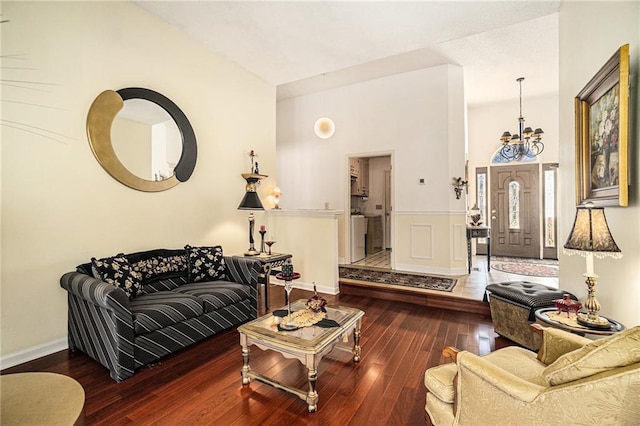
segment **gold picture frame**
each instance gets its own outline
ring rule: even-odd
[[[628,206],[628,144],[629,100],[629,44],[624,44],[618,50],[596,74],[575,98],[576,167],[576,185],[577,205],[589,201],[599,206]]]

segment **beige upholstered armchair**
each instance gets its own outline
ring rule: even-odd
[[[640,425],[640,325],[603,339],[593,341],[561,330],[531,325],[536,331],[543,334],[541,348],[538,354],[520,347],[507,347],[481,357],[468,352],[447,348],[442,353],[456,361],[428,369],[425,374],[425,384],[427,388],[426,412],[434,425],[566,425],[570,424],[617,425]]]

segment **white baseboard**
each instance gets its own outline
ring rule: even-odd
[[[5,369],[55,353],[68,348],[68,342],[67,338],[61,338],[50,342],[32,347],[0,358],[0,368]]]

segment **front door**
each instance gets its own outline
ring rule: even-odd
[[[515,165],[490,167],[491,206],[491,247],[493,255],[532,258],[540,258],[539,213],[539,164],[529,164],[527,165]]]

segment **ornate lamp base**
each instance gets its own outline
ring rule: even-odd
[[[612,324],[605,318],[597,315],[596,314],[594,318],[590,318],[590,314],[579,313],[576,319],[579,324],[590,328],[601,329],[610,329]]]
[[[250,247],[244,254],[246,255],[244,256],[256,256],[260,255],[260,252],[255,249],[254,247]]]
[[[577,316],[577,322],[582,325],[587,327],[599,329],[607,329],[611,328],[611,323],[605,318],[599,316],[598,313],[600,309],[600,305],[595,296],[596,291],[595,288],[597,280],[597,275],[589,275],[585,274],[587,287],[588,287],[588,298],[584,305],[584,307],[588,310],[588,314],[580,313]]]

